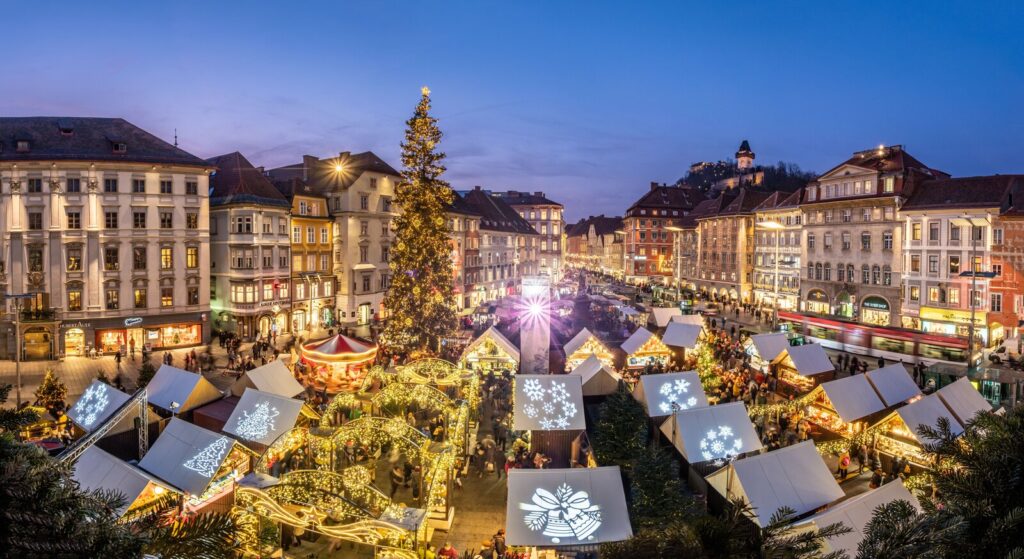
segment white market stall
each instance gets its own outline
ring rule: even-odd
[[[640,327],[628,338],[620,346],[626,355],[626,369],[641,369],[649,365],[666,365],[671,357],[671,351],[658,337],[648,330]]]
[[[86,432],[90,432],[104,424],[112,415],[128,401],[131,397],[111,386],[98,380],[94,380],[79,398],[66,412],[68,417],[79,427]],[[127,417],[128,422],[134,421],[132,417]]]
[[[782,333],[769,333],[767,334],[757,334],[750,337],[745,344],[745,352],[750,355],[750,366],[767,374],[771,365],[775,363],[790,346],[786,334]]]
[[[956,381],[941,388],[936,393],[953,415],[960,423],[965,425],[979,413],[992,411],[991,405],[974,387],[966,377],[961,377]]]
[[[513,426],[515,430],[582,430],[586,428],[583,407],[582,377],[577,375],[519,375],[515,378],[514,387]]]
[[[705,325],[705,320],[702,314],[682,314],[681,315],[673,316],[670,322],[694,325],[703,328]]]
[[[670,322],[662,338],[663,343],[670,348],[677,348],[687,350],[695,349],[702,332],[702,327],[696,325],[679,322]]]
[[[645,405],[648,416],[652,418],[665,417],[673,414],[673,410],[682,410],[708,406],[708,401],[699,378],[699,374],[695,371],[642,375],[633,392],[634,398]]]
[[[844,493],[815,447],[812,441],[803,442],[767,453],[739,459],[707,477],[707,482],[728,500],[739,499],[750,504],[752,508],[753,521],[762,528],[768,525],[772,516],[782,507],[790,507],[798,517],[844,497]]]
[[[519,546],[554,547],[595,544],[625,540],[632,536],[632,532],[619,467],[557,469],[513,469],[509,471],[506,516],[506,538],[509,545]]]
[[[147,386],[147,397],[150,404],[174,414],[181,414],[192,410],[222,397],[221,392],[211,383],[201,375],[173,367],[165,364],[160,367],[154,377]]]
[[[169,497],[177,492],[167,484],[162,482],[141,469],[114,456],[95,446],[91,446],[75,461],[72,476],[82,489],[89,491],[103,490],[120,493],[124,498],[124,502],[116,511],[119,518],[142,510],[162,499]]]
[[[891,407],[908,401],[923,394],[902,364],[898,363],[867,372],[865,376],[875,389],[887,407]]]
[[[806,418],[824,429],[848,438],[862,431],[868,426],[866,420],[887,408],[879,397],[865,375],[855,375],[819,384],[808,396],[809,402],[806,408]]]
[[[236,396],[241,396],[247,388],[270,393],[289,398],[297,396],[305,391],[304,387],[297,381],[292,373],[280,359],[270,361],[266,364],[246,372],[232,384],[231,393]]]
[[[614,356],[611,350],[604,345],[595,335],[586,328],[584,328],[578,333],[562,347],[566,357],[566,363],[565,368],[570,371],[574,369],[591,355],[595,356],[605,365],[609,367],[614,367]]]
[[[232,436],[247,444],[268,448],[278,437],[294,428],[303,412],[304,402],[302,401],[252,389],[246,389],[223,427],[223,432]],[[307,417],[313,415],[307,412]]]
[[[798,393],[807,393],[817,384],[834,378],[836,368],[821,345],[812,343],[798,346],[791,346],[786,349],[776,364],[776,368],[779,380],[793,388]]]
[[[922,445],[928,441],[922,438],[918,430],[921,426],[937,427],[939,418],[947,418],[951,431],[955,436],[963,432],[963,427],[952,415],[935,393],[921,398],[905,406],[899,408],[876,424],[876,448],[892,456],[905,456],[915,463],[927,467],[930,460],[922,453]]]
[[[621,377],[594,355],[590,355],[587,359],[578,365],[570,374],[580,376],[582,380],[582,396],[599,396],[613,394],[618,388]]]
[[[660,426],[660,430],[672,443],[689,464],[711,461],[729,460],[748,452],[755,452],[763,447],[742,401],[718,405],[686,409],[678,412]]]
[[[682,312],[680,308],[676,307],[653,307],[650,314],[649,321],[654,323],[657,328],[663,328],[667,327],[674,317],[682,316]]]
[[[520,353],[517,347],[513,344],[492,325],[483,333],[469,344],[464,350],[460,360],[460,365],[467,369],[476,370],[489,373],[507,371],[514,372],[518,369],[520,361]]]

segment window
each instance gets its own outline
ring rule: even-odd
[[[316,239],[315,236],[315,231],[314,227],[307,227],[306,233],[306,240],[307,244],[314,244]]]
[[[808,233],[807,238],[807,245],[809,250],[813,250],[815,247],[815,234],[811,233]]]
[[[262,266],[265,270],[273,267],[272,249],[268,248],[264,248],[262,252]]]
[[[308,254],[306,261],[306,271],[316,271],[316,254]]]
[[[66,181],[66,191],[69,193],[81,193],[81,183],[80,178],[67,178]],[[80,296],[80,290],[79,293]]]
[[[327,244],[328,242],[328,230],[325,226],[320,229],[320,243],[323,244]]]
[[[982,266],[983,262],[983,258],[980,256],[976,256],[973,260],[973,264],[972,269],[974,273],[979,273],[983,271],[983,267]]]
[[[67,294],[68,300],[68,311],[82,311],[82,291],[78,288],[73,288],[68,290]]]
[[[278,235],[287,235],[287,218],[279,218],[279,226]]]
[[[911,227],[911,240],[920,241],[922,236],[922,223],[913,223]]]
[[[159,190],[160,194],[173,194],[173,184],[171,179],[160,179],[159,184]]]
[[[830,263],[826,263],[824,266],[823,271],[823,280],[826,281],[831,281],[831,272],[832,268]]]
[[[320,264],[319,271],[329,271],[329,262],[330,254],[320,254]]]
[[[882,246],[883,250],[893,250],[893,232],[884,232],[882,236]]]
[[[993,244],[1003,244],[1004,233],[1002,228],[993,228]]]
[[[891,221],[895,219],[895,208],[887,207],[883,209],[883,216],[884,220]]]
[[[189,229],[198,229],[198,213],[192,212],[188,212],[186,215],[186,227]]]
[[[928,274],[937,274],[939,267],[939,255],[928,255]]]
[[[42,178],[28,178],[27,181],[27,193],[42,193]]]
[[[283,299],[289,297],[289,286],[288,282],[283,282],[278,285],[278,297]]]
[[[807,277],[809,280],[814,279],[814,270],[815,268],[813,264],[808,264],[807,271]]]
[[[891,268],[887,265],[883,267],[883,285],[888,286],[892,285],[892,275]]]
[[[866,264],[862,266],[862,284],[870,284],[870,268]]]
[[[297,226],[293,226],[292,231],[292,242],[296,244],[301,243],[301,228]]]
[[[263,285],[263,301],[270,301],[274,299],[274,285],[270,282],[265,282]]]
[[[851,246],[851,234],[847,232],[841,233],[842,250],[850,250]]]
[[[1002,264],[992,264],[991,269],[995,277],[998,277],[1002,275]]]
[[[951,243],[958,243],[961,239],[961,227],[951,223],[949,233],[949,239]]]
[[[186,180],[185,185],[185,191],[186,195],[194,195],[192,196],[198,195],[198,182],[194,180]]]
[[[910,272],[920,273],[921,255],[911,255],[910,266]]]
[[[173,287],[167,286],[161,288],[161,307],[172,307],[174,303],[173,302]]]
[[[869,232],[863,232],[861,235],[861,242],[862,250],[867,251],[871,250],[871,236]]]
[[[113,152],[122,154],[127,152],[127,144],[123,142],[114,142],[112,145]]]
[[[883,193],[894,193],[894,177],[885,177],[883,180]]]
[[[928,298],[929,302],[934,303],[939,302],[940,298],[940,289],[937,287],[928,287]]]
[[[920,301],[920,287],[916,286],[911,286],[909,289],[909,299],[912,301]]]
[[[370,275],[366,274],[362,276],[362,292],[369,292],[371,289],[371,280]]]
[[[280,249],[279,256],[279,268],[288,268],[288,249]]]
[[[982,303],[982,295],[981,291],[971,291],[971,301],[972,306],[977,307],[981,307]]]
[[[106,309],[111,310],[115,310],[119,309],[119,294],[118,289],[114,288],[108,288],[106,291]]]
[[[105,214],[105,228],[110,229],[114,229],[118,228],[118,211],[106,211]]]
[[[833,221],[834,211],[832,210],[826,210],[824,216],[824,222],[826,223],[830,223]]]
[[[961,257],[957,255],[951,255],[948,259],[948,271],[951,276],[959,275],[961,271]]]
[[[199,256],[199,247],[191,246],[186,248],[186,268],[199,268],[199,261],[198,263]]]
[[[132,179],[132,192],[141,194],[145,192],[145,180],[140,178]]]
[[[76,246],[67,248],[66,257],[66,265],[67,271],[81,271],[82,267],[82,249]]]
[[[109,246],[104,248],[104,269],[108,271],[114,271],[119,270],[119,252],[117,246]]]
[[[252,233],[252,215],[248,216],[238,216],[233,219],[233,231],[236,233]]]
[[[929,242],[939,242],[939,223],[933,221],[929,223],[929,231],[928,238]]]
[[[862,220],[866,222],[870,222],[872,219],[872,209],[870,208],[864,208],[862,214]]]
[[[823,276],[823,269],[822,264],[818,263],[816,264],[815,265],[815,274],[814,279],[819,280],[821,280]]]
[[[362,237],[368,236],[368,221],[364,220],[360,222],[360,236],[364,236]]]
[[[881,269],[877,264],[872,267],[872,284],[878,285],[881,281]]]
[[[305,284],[301,282],[296,284],[295,291],[295,295],[296,299],[301,299],[305,298]]]
[[[377,185],[378,179],[372,176],[369,180],[370,186],[371,188],[376,189]]]
[[[847,223],[852,221],[852,210],[850,209],[843,209],[841,214],[841,218],[844,223]]]
[[[31,230],[41,230],[43,226],[42,212],[28,212],[28,228]]]
[[[169,270],[173,268],[173,249],[170,247],[161,247],[160,252],[160,264],[162,270]]]
[[[840,264],[836,266],[837,282],[845,282],[845,269],[844,265]]]
[[[68,229],[81,229],[81,216],[80,212],[76,211],[70,211],[66,213],[67,217],[67,225]]]
[[[145,270],[147,267],[147,248],[144,246],[135,246],[133,249],[133,270]]]
[[[390,248],[387,246],[383,246],[381,249],[381,261],[386,263],[390,261]]]
[[[360,195],[360,209],[365,211],[369,209],[369,196],[364,194],[365,195]]]
[[[823,244],[825,249],[831,249],[833,244],[833,240],[832,233],[825,233],[824,236],[824,242]]]
[[[104,193],[118,193],[118,179],[114,178],[104,178]]]
[[[173,212],[169,211],[160,211],[160,229],[173,229]]]
[[[133,212],[133,229],[146,229],[146,213],[143,209],[143,211],[137,211]]]
[[[332,283],[329,279],[324,281],[323,286],[323,296],[328,297],[332,295],[333,286],[332,288]]]
[[[959,305],[959,288],[953,287],[948,290],[947,295],[947,302],[952,305]]]
[[[392,212],[392,200],[387,197],[381,197],[382,211],[387,212]]]
[[[147,291],[145,287],[134,288],[133,296],[134,302],[134,308],[147,308]]]

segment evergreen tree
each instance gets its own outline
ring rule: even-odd
[[[147,354],[140,367],[138,374],[138,388],[145,388],[155,375],[157,371],[150,358]]]
[[[5,433],[10,432],[16,432],[23,427],[31,424],[37,420],[38,416],[33,410],[26,408],[19,410],[4,407],[0,404],[0,437]],[[6,402],[10,391],[14,385],[7,384],[5,385],[0,385],[0,403]]]
[[[629,469],[632,461],[644,451],[647,441],[648,421],[642,405],[634,399],[624,384],[620,383],[619,389],[607,398],[599,408],[599,418],[595,423],[592,441],[596,460],[601,465],[618,465],[624,469]]]
[[[402,146],[402,178],[396,187],[395,201],[401,213],[395,220],[397,236],[391,252],[392,280],[383,304],[390,314],[381,340],[391,354],[401,354],[419,350],[439,353],[440,341],[457,327],[453,297],[453,275],[446,208],[453,202],[454,192],[440,177],[446,170],[443,164],[445,154],[437,150],[442,134],[434,117],[430,116],[429,90],[424,87],[420,101],[408,123]]]
[[[684,518],[689,509],[693,508],[691,500],[683,496],[683,485],[679,475],[679,464],[659,447],[647,447],[634,461],[630,475],[631,521],[634,528],[659,527]]]
[[[51,368],[47,368],[42,382],[39,387],[35,392],[36,399],[41,406],[52,412],[64,406],[67,395],[67,387]]]
[[[874,512],[872,518],[865,528],[864,538],[858,546],[857,555],[858,559],[901,559],[911,557],[922,559],[940,559],[947,556],[951,545],[963,536],[964,524],[956,517],[949,515],[937,515],[921,513],[906,501],[898,500],[879,506]]]

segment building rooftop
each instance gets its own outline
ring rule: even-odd
[[[972,208],[1000,208],[1009,202],[1008,197],[1015,188],[1019,192],[1024,184],[1024,175],[992,175],[984,176],[938,179],[925,181],[918,186],[901,208],[901,211],[914,210]]]
[[[533,193],[510,190],[505,192],[492,192],[492,194],[501,197],[505,202],[514,207],[519,206],[550,206],[563,207],[562,204],[553,201],[547,198],[544,192],[535,192]]]
[[[308,185],[313,189],[323,194],[347,188],[366,172],[374,172],[401,178],[400,173],[373,152],[368,151],[360,153],[341,152],[338,156],[324,159],[305,154],[301,162],[269,170],[268,175],[276,183],[297,180]],[[340,164],[342,171],[336,170]]]
[[[613,234],[623,228],[623,218],[619,217],[608,217],[603,215],[596,216],[590,216],[566,227],[566,236],[581,236],[589,233],[592,224],[597,235]]]
[[[217,171],[210,176],[210,202],[211,206],[244,203],[289,207],[288,200],[259,169],[254,167],[239,151],[207,159],[210,165],[217,167]]]
[[[854,153],[850,158],[822,174],[819,179],[844,166],[854,166],[883,173],[893,173],[911,169],[915,169],[929,175],[943,176],[945,173],[931,169],[905,151],[901,145],[893,145],[866,150]]]
[[[677,218],[693,209],[701,202],[705,200],[705,196],[696,188],[686,185],[667,185],[655,183],[651,183],[650,190],[626,210],[626,217],[633,217],[639,215],[638,210],[678,210],[679,215],[667,217]]]
[[[480,229],[485,230],[537,235],[536,231],[526,220],[521,217],[517,211],[504,201],[501,197],[489,194],[478,186],[462,194],[464,201],[481,215]]]
[[[793,192],[779,191],[772,192],[770,196],[752,210],[756,212],[776,210],[781,210],[799,207],[804,189],[799,189]]]

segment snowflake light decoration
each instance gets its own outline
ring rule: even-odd
[[[684,395],[688,394],[691,383],[685,379],[681,378],[673,381],[663,383],[659,391],[663,398],[659,405],[659,409],[664,413],[669,414],[673,412],[673,404],[675,404],[677,410],[689,409],[697,405],[698,399],[694,396],[687,397]]]
[[[98,415],[104,411],[109,403],[109,398],[106,385],[99,383],[95,383],[88,388],[83,394],[74,407],[80,425],[85,428],[91,427],[96,420]]]
[[[564,483],[556,489],[554,494],[543,488],[536,488],[531,498],[532,503],[519,503],[519,509],[527,512],[522,520],[531,531],[540,531],[545,536],[551,538],[552,543],[561,543],[563,538],[569,539],[566,543],[583,542],[593,540],[595,532],[600,528],[602,521],[600,506],[591,503],[588,493],[584,491],[575,491],[568,484]]]
[[[531,402],[523,406],[523,414],[532,419],[538,419],[541,429],[548,430],[568,429],[570,425],[570,420],[576,416],[578,410],[576,404],[572,401],[565,382],[550,381],[547,388],[537,379],[524,379],[523,392]]]
[[[247,410],[243,410],[242,416],[238,418],[235,429],[237,435],[247,440],[254,441],[260,441],[275,429],[275,424],[274,420],[279,414],[277,407],[272,407],[269,402],[263,401],[255,406],[251,414]]]
[[[183,464],[184,467],[208,478],[214,476],[230,446],[229,438],[222,436],[195,455]]]
[[[743,447],[742,439],[734,436],[732,428],[727,426],[719,426],[717,430],[713,429],[708,431],[706,435],[700,442],[701,454],[705,460],[727,459],[731,459],[740,453]]]

